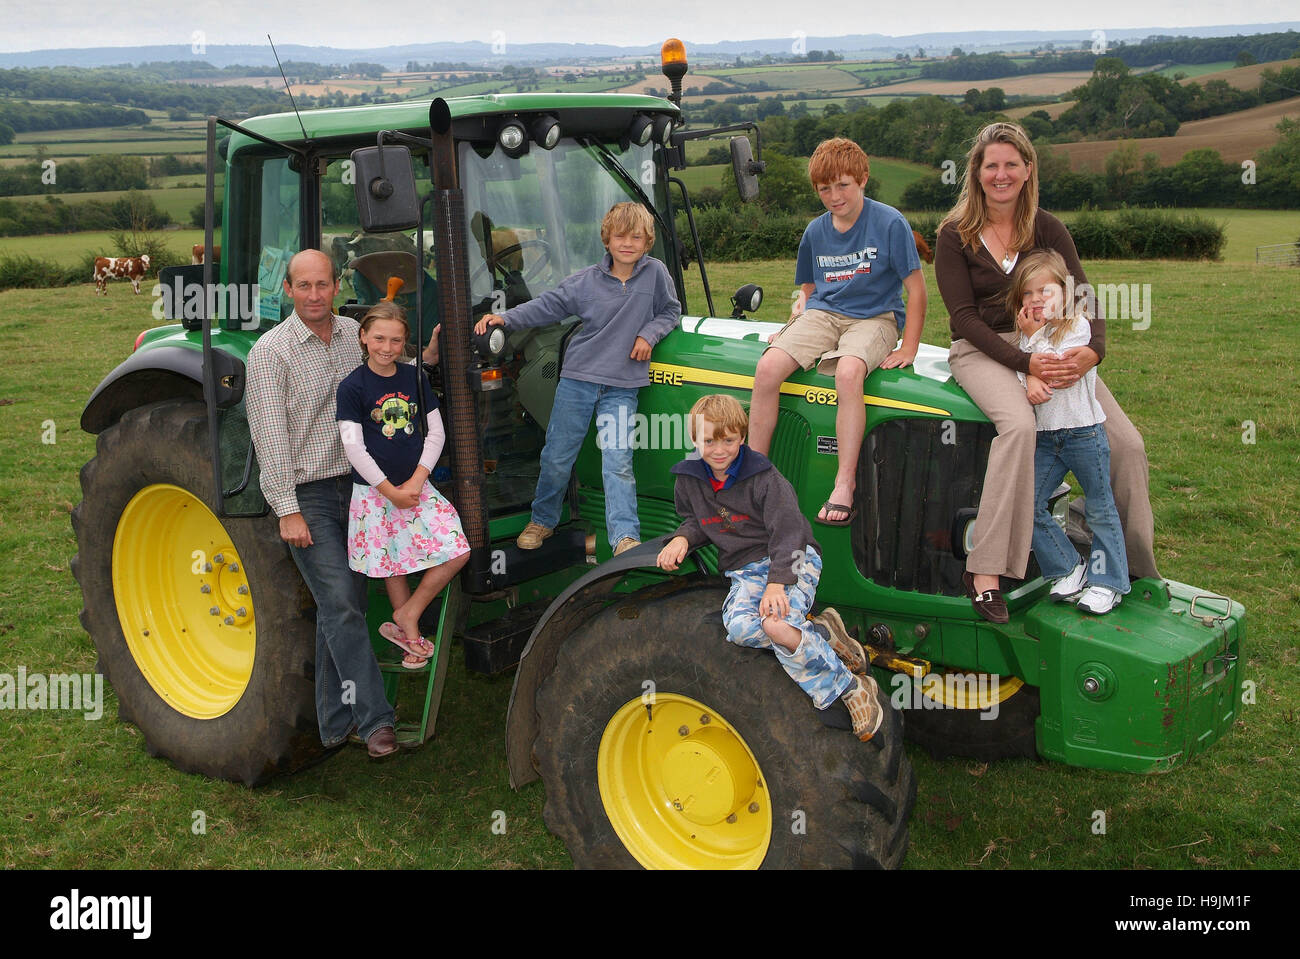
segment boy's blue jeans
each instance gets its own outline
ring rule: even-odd
[[[353,487],[350,475],[300,484],[296,489],[299,506],[314,542],[308,547],[289,546],[294,560],[316,603],[316,642],[315,687],[319,735],[327,748],[343,742],[353,724],[363,740],[383,726],[394,726],[394,712],[385,695],[382,676],[371,642],[365,613],[368,579],[350,569],[346,536]]]
[[[1069,471],[1073,472],[1086,497],[1086,518],[1093,535],[1091,558],[1088,563],[1087,580],[1089,585],[1108,587],[1120,594],[1128,594],[1130,587],[1123,533],[1110,484],[1110,451],[1104,424],[1090,426],[1038,432],[1035,456],[1035,512],[1032,544],[1043,576],[1052,580],[1067,575],[1079,564],[1078,552],[1049,512],[1048,497]]]
[[[728,631],[727,640],[733,644],[772,650],[787,673],[811,698],[818,709],[826,709],[853,683],[853,676],[838,658],[826,640],[813,630],[807,618],[815,597],[815,590],[822,568],[821,559],[816,550],[810,547],[801,562],[796,584],[784,587],[791,611],[784,621],[800,630],[802,638],[794,653],[773,642],[763,630],[759,604],[768,580],[770,557],[726,573],[732,584],[723,608],[723,621]]]
[[[640,530],[637,512],[632,443],[633,419],[637,409],[639,389],[615,387],[560,377],[540,461],[540,471],[532,511],[532,521],[553,530],[559,523],[562,503],[571,473],[594,413],[597,420],[598,438],[613,437],[613,443],[598,443],[602,450],[602,468],[606,506],[606,524],[610,545],[615,546],[624,536],[640,540]]]

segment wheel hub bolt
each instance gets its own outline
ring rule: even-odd
[[[236,611],[236,615],[243,617],[247,615],[247,611],[246,608],[241,606]]]
[[[237,589],[237,593],[240,595],[247,595],[249,592],[247,585],[240,585]]]
[[[734,824],[737,820],[738,816],[734,812],[727,816],[725,821],[730,824]]]
[[[232,616],[226,616],[223,621],[227,625],[234,625],[234,620]]]
[[[220,609],[214,606],[210,608],[209,613],[213,616],[219,615]]]
[[[689,729],[686,725],[682,725],[677,730],[679,735],[684,737],[689,734]]]
[[[750,803],[747,808],[751,814],[759,812],[759,805],[756,801]]]
[[[218,564],[222,564],[225,562],[223,553],[214,554],[213,561]]]
[[[710,717],[706,714],[701,714],[699,721],[701,725],[707,725],[711,722]]]
[[[206,562],[204,565],[204,572],[213,572],[213,567],[211,562]]]
[[[238,572],[239,568],[238,563],[233,562],[229,564],[229,571],[234,572]]]
[[[205,583],[200,586],[200,593],[207,594],[211,592],[211,588],[209,584]]]

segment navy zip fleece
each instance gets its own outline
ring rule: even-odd
[[[637,388],[649,385],[648,361],[634,361],[630,357],[636,337],[642,336],[652,347],[678,325],[681,311],[671,276],[662,262],[646,254],[636,263],[631,276],[625,283],[612,274],[613,257],[607,253],[602,262],[570,275],[555,288],[502,314],[507,330],[547,325],[575,315],[581,319],[581,329],[573,336],[564,355],[562,377],[614,387]]]
[[[686,519],[673,535],[685,537],[692,548],[712,542],[719,547],[719,568],[730,572],[770,556],[769,584],[792,585],[797,581],[796,567],[810,546],[820,551],[806,517],[801,513],[794,489],[766,457],[745,445],[739,474],[731,487],[715,492],[711,486],[712,470],[696,453],[671,467],[675,476],[675,503],[678,514]]]

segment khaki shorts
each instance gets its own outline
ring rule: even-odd
[[[849,317],[827,311],[811,309],[791,319],[779,332],[770,345],[781,349],[789,355],[806,371],[816,363],[818,372],[824,375],[834,375],[839,356],[855,356],[865,362],[868,374],[880,365],[894,348],[898,339],[896,320],[892,312],[865,319]]]

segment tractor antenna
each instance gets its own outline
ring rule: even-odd
[[[273,53],[285,84],[286,91],[291,101],[295,115],[298,120],[303,136],[304,140],[309,139],[299,113],[291,88],[275,47],[269,33],[267,37]]]

